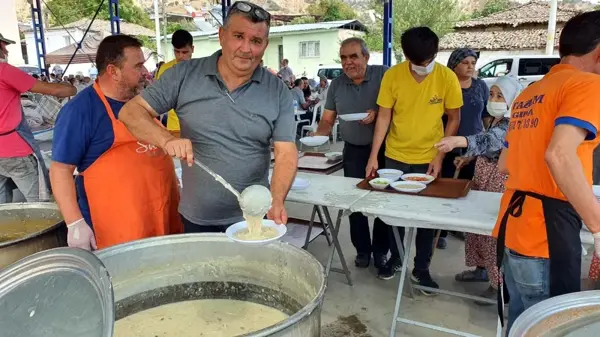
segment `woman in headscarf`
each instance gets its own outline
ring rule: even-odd
[[[522,90],[521,84],[515,79],[508,77],[499,77],[490,89],[489,99],[487,103],[487,112],[494,118],[489,128],[471,136],[461,136],[445,137],[435,145],[439,150],[447,153],[457,148],[465,149],[463,156],[455,159],[456,168],[460,168],[475,159],[475,170],[472,188],[474,190],[503,193],[506,176],[498,172],[498,162],[505,138],[509,123],[510,107],[513,101]],[[461,282],[489,282],[491,286],[480,296],[492,299],[496,297],[498,281],[500,274],[496,266],[496,239],[491,236],[466,233],[465,238],[465,255],[466,265],[475,269],[464,271],[455,276],[455,280]],[[475,302],[482,305],[487,303]]]
[[[489,95],[489,89],[484,81],[476,78],[474,78],[477,55],[473,50],[466,48],[459,48],[452,52],[448,61],[447,66],[454,71],[458,78],[462,89],[463,100],[464,104],[461,108],[461,116],[459,128],[457,135],[465,137],[473,135],[483,131],[483,117],[487,114],[486,109],[486,105]],[[461,149],[456,149],[445,156],[442,166],[441,176],[447,178],[453,178],[456,170],[454,163],[455,158],[461,155]],[[474,174],[475,167],[475,163],[471,162],[462,168],[457,178],[462,179],[472,179]],[[438,241],[437,248],[443,249],[446,248],[446,240],[447,232],[443,230]],[[443,117],[444,128],[447,120],[446,114]]]

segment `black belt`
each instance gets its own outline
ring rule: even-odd
[[[512,196],[508,207],[501,220],[498,233],[496,257],[496,266],[500,269],[504,257],[506,228],[509,216],[517,218],[522,215],[524,202],[528,196],[541,201],[545,221],[550,263],[550,297],[572,292],[580,291],[581,253],[581,243],[579,235],[581,228],[581,219],[569,202],[531,192],[516,190]],[[504,325],[502,289],[498,286],[498,311],[501,324]],[[569,279],[569,275],[576,275]]]

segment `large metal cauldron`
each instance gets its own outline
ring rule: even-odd
[[[600,336],[600,291],[586,291],[557,296],[541,302],[529,308],[519,316],[513,325],[510,332],[510,337],[583,337]]]
[[[220,234],[190,234],[154,238],[129,243],[101,250],[96,253],[111,275],[116,305],[115,320],[119,319],[146,309],[179,301],[201,299],[231,299],[255,302],[278,309],[290,315],[288,319],[268,328],[246,335],[255,336],[320,337],[320,319],[322,302],[326,285],[323,266],[310,254],[293,246],[280,242],[264,246],[254,247],[232,242]]]
[[[66,245],[66,227],[64,223],[58,207],[55,203],[38,203],[14,203],[0,204],[0,234],[2,231],[2,226],[12,225],[16,222],[21,223],[25,226],[28,221],[34,222],[41,220],[49,220],[53,225],[38,231],[32,232],[24,236],[14,240],[4,242],[0,242],[0,269],[5,267],[25,257],[40,251]]]

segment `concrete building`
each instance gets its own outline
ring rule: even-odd
[[[445,35],[440,42],[440,51],[437,58],[438,63],[446,64],[451,52],[456,48],[467,47],[480,52],[479,67],[494,59],[510,55],[519,55],[544,54],[547,38],[547,30],[550,8],[550,2],[533,1],[487,16],[457,23],[454,28],[454,32]],[[561,29],[569,19],[584,10],[580,5],[579,7],[558,3],[555,43],[555,55],[557,52],[558,42]]]
[[[6,38],[15,41],[15,44],[8,46],[9,57],[8,62],[14,65],[20,65],[25,63],[21,48],[17,16],[16,5],[15,0],[2,0],[2,10],[0,13],[0,33]],[[35,55],[35,51],[34,53],[31,55]]]
[[[46,50],[47,57],[61,50],[70,49],[75,50],[75,45],[80,42],[90,22],[90,19],[82,19],[75,22],[65,25],[65,27],[59,26],[46,28],[44,32],[45,36]],[[107,20],[96,19],[90,28],[86,41],[82,45],[86,48],[83,54],[81,51],[76,56],[76,60],[69,66],[68,73],[73,74],[80,72],[87,76],[89,70],[92,64],[84,54],[86,52],[96,47],[97,43],[93,46],[88,46],[92,36],[102,36],[110,35],[110,22]],[[136,36],[147,36],[151,37],[155,36],[154,31],[141,26],[121,21],[120,25],[121,33]],[[27,55],[29,55],[30,64],[37,66],[36,56],[35,42],[32,29],[24,30],[24,34],[27,47]],[[64,68],[70,57],[62,58],[59,64]],[[155,61],[152,60],[146,64],[150,70],[155,68]],[[53,63],[46,61],[51,70],[54,65]]]

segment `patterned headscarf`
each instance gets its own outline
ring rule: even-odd
[[[465,58],[470,57],[474,57],[477,61],[477,55],[472,49],[466,48],[458,48],[452,52],[449,58],[446,66],[452,70],[454,70],[456,66],[462,62]]]

